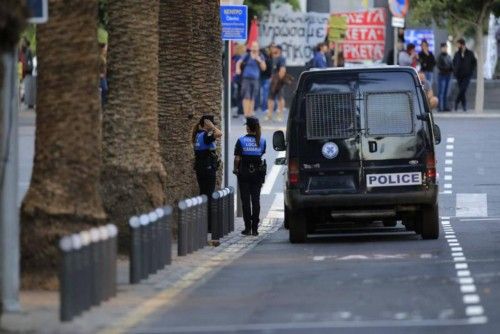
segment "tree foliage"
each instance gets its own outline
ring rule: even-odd
[[[244,0],[244,4],[248,6],[249,16],[249,18],[258,17],[260,17],[265,10],[269,10],[271,2],[289,3],[292,6],[293,10],[300,10],[300,4],[299,0],[273,0],[275,1],[269,0]]]

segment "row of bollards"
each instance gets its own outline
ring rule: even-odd
[[[130,261],[130,283],[135,284],[162,269],[167,265],[171,264],[171,260],[172,256],[171,251],[172,246],[170,221],[172,216],[172,209],[169,205],[165,207],[156,209],[147,214],[131,217],[129,221],[129,225],[131,234]]]
[[[178,220],[178,256],[184,256],[200,249],[207,245],[208,225],[208,199],[206,195],[203,195],[179,201],[178,207],[179,211]]]
[[[234,187],[228,187],[221,190],[213,192],[210,207],[211,235],[212,240],[218,240],[220,239],[234,230]]]
[[[59,243],[62,259],[60,269],[60,320],[64,322],[71,320],[85,311],[116,295],[117,237],[118,231],[115,225],[111,224],[63,237]]]

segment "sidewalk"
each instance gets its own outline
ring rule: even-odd
[[[261,224],[259,237],[244,237],[239,233],[243,228],[243,222],[239,218],[235,223],[235,231],[221,240],[221,245],[217,247],[208,246],[201,250],[185,257],[178,257],[174,248],[172,264],[153,276],[137,285],[128,285],[128,259],[120,259],[118,266],[118,296],[97,307],[93,308],[71,322],[62,324],[59,320],[59,296],[57,292],[39,291],[22,291],[21,296],[22,312],[18,313],[4,314],[0,321],[0,332],[4,331],[16,333],[121,333],[129,330],[160,308],[165,308],[172,305],[197,286],[206,282],[219,270],[244,254],[254,247],[269,235],[279,229],[282,224],[282,219],[278,218],[283,216],[283,209],[275,208]]]

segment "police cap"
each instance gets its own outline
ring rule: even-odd
[[[259,124],[259,119],[257,117],[251,116],[246,118],[246,121],[245,125],[250,126],[254,126]]]

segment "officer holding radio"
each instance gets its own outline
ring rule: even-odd
[[[246,128],[247,134],[239,138],[235,147],[235,151],[234,168],[233,173],[237,175],[241,199],[245,228],[242,232],[243,235],[258,235],[258,229],[260,210],[260,193],[262,185],[264,182],[267,168],[265,160],[262,160],[262,155],[265,154],[266,147],[266,143],[265,139],[261,138],[261,129],[258,118],[249,116],[246,120]]]
[[[192,135],[192,140],[194,147],[195,160],[194,167],[196,173],[197,181],[199,186],[200,194],[206,194],[210,199],[210,195],[215,191],[216,174],[219,164],[218,158],[216,152],[216,139],[222,138],[222,132],[214,126],[214,117],[211,115],[203,115],[198,122],[193,128]]]

